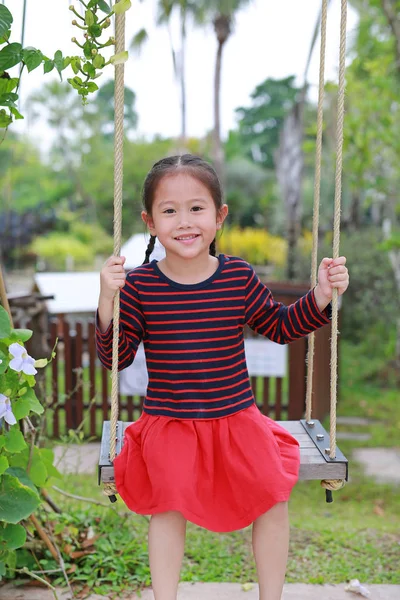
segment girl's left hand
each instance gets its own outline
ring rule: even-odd
[[[348,287],[349,283],[349,277],[348,270],[345,265],[347,259],[343,256],[334,260],[330,258],[325,258],[322,260],[318,270],[318,283],[317,287],[318,289],[317,294],[324,297],[329,302],[331,301],[333,293],[333,288],[337,288],[338,292],[338,295],[342,295]]]

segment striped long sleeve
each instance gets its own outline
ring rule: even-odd
[[[129,366],[133,361],[135,357],[137,349],[143,337],[145,329],[145,323],[140,302],[138,297],[138,293],[133,280],[131,272],[127,277],[124,287],[120,291],[120,317],[119,336],[118,369],[122,370]],[[102,363],[107,369],[111,369],[112,363],[112,351],[113,321],[111,321],[106,331],[102,333],[98,326],[98,318],[96,312],[96,345],[99,358]]]
[[[123,369],[132,363],[141,339],[144,345],[149,382],[143,408],[148,414],[169,416],[184,419],[222,418],[251,406],[254,402],[245,356],[244,329],[246,322],[257,332],[281,344],[290,342],[329,322],[328,311],[320,312],[316,304],[313,290],[289,307],[275,301],[267,287],[261,283],[251,266],[240,258],[220,255],[217,270],[209,279],[195,284],[180,284],[169,279],[160,269],[155,260],[128,273],[125,285],[121,292],[120,311],[119,368]],[[96,328],[97,351],[101,361],[107,368],[111,368],[112,342],[112,324],[103,334]]]
[[[305,336],[324,325],[330,322],[330,305],[323,313],[319,310],[315,299],[314,290],[310,290],[307,294],[289,306],[275,301],[270,291],[260,280],[253,269],[249,266],[250,272],[246,287],[245,306],[246,322],[253,330],[279,344],[286,344]]]

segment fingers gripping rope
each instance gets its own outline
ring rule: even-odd
[[[115,126],[114,149],[114,255],[119,257],[121,246],[122,212],[123,170],[124,111],[124,64],[117,64],[115,68]],[[118,416],[118,352],[119,330],[119,291],[114,298],[113,323],[112,367],[111,410],[110,437],[110,462],[114,461],[116,454],[116,436]],[[115,54],[123,52],[125,47],[125,13],[115,15]],[[109,496],[111,501],[115,503],[117,490],[114,483],[104,484],[104,493]]]

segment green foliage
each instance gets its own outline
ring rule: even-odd
[[[128,57],[128,52],[122,52],[118,55],[112,55],[108,61],[102,53],[103,49],[115,45],[115,39],[111,35],[106,42],[101,39],[105,30],[111,26],[111,18],[113,14],[122,14],[131,8],[131,0],[120,0],[113,4],[112,8],[103,0],[90,0],[89,2],[78,0],[86,10],[83,18],[71,4],[70,9],[76,17],[72,22],[78,29],[84,31],[82,44],[74,36],[72,40],[82,51],[81,56],[70,57],[69,61],[75,76],[67,80],[82,98],[84,104],[86,104],[88,95],[99,89],[94,80],[101,76],[102,69],[111,64],[120,64],[126,61]]]
[[[271,179],[267,171],[257,164],[239,155],[231,159],[226,165],[226,200],[229,206],[230,213],[229,218],[229,222],[245,227],[248,226],[253,227],[267,224],[267,216],[272,203],[273,197],[271,190]]]
[[[113,246],[112,238],[106,234],[102,228],[98,225],[75,221],[71,225],[68,232],[55,232],[45,236],[37,237],[32,244],[30,250],[42,259],[46,261],[50,268],[61,269],[65,268],[67,259],[72,259],[74,264],[79,267],[92,265],[97,255],[108,255],[112,252]]]
[[[274,169],[274,154],[278,147],[280,131],[286,116],[292,107],[299,90],[294,85],[295,76],[291,76],[283,79],[275,79],[269,78],[257,86],[251,95],[252,107],[242,107],[235,109],[239,120],[239,142],[248,157],[268,169]]]
[[[26,66],[29,73],[43,64],[44,68],[44,73],[48,73],[55,67],[62,78],[62,72],[69,63],[68,59],[64,59],[60,51],[56,52],[53,59],[44,56],[40,50],[32,47],[23,48],[20,43],[10,42],[11,28],[13,21],[12,14],[3,3],[0,7],[0,107],[5,107],[0,110],[0,128],[6,128],[12,123],[14,119],[22,119],[23,117],[19,112],[17,107],[19,82],[23,71]],[[10,78],[8,70],[18,65],[21,67],[18,77]]]
[[[360,11],[360,21],[351,49],[353,60],[347,70],[346,81],[345,147],[344,166],[345,176],[354,198],[354,203],[359,202],[364,214],[373,207],[375,211],[381,211],[383,203],[386,207],[386,216],[399,210],[398,191],[400,180],[400,142],[397,133],[400,128],[400,103],[399,60],[396,54],[396,42],[383,3],[376,0],[370,0],[357,7]]]
[[[393,272],[387,253],[382,248],[382,235],[379,229],[370,227],[354,233],[342,233],[340,253],[346,257],[350,275],[350,285],[343,297],[343,309],[341,315],[341,337],[353,343],[358,343],[368,357],[381,354],[387,359],[393,356],[393,340],[388,333],[396,330],[396,319],[400,311],[399,297]],[[309,280],[310,262],[308,257],[300,263],[299,279]],[[319,254],[320,258],[332,255],[331,240],[321,243]]]
[[[15,568],[16,550],[24,545],[26,537],[24,522],[41,504],[40,488],[49,482],[50,477],[59,475],[53,465],[53,452],[35,446],[35,433],[31,431],[31,442],[28,446],[18,421],[33,414],[40,415],[44,410],[34,391],[36,370],[34,365],[44,367],[48,362],[47,358],[35,362],[27,353],[23,344],[30,338],[32,331],[13,329],[8,315],[4,308],[0,305],[0,365],[1,369],[0,388],[0,580],[8,568]]]

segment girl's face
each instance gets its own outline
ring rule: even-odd
[[[142,218],[147,225],[151,234],[157,236],[161,244],[165,247],[167,255],[175,255],[183,258],[192,259],[202,255],[208,255],[210,246],[228,213],[228,208],[225,203],[217,213],[216,207],[208,188],[192,176],[182,173],[166,176],[158,183],[153,202],[152,215],[142,211]]]

